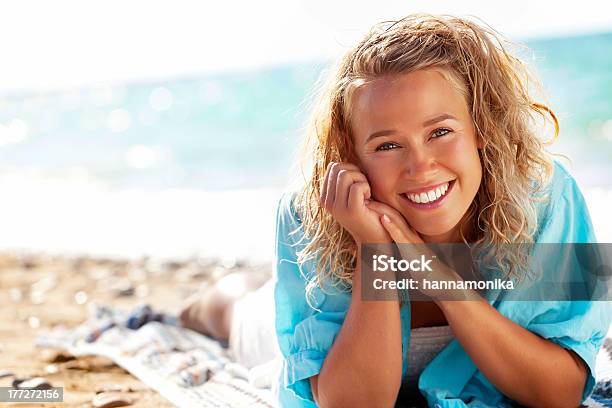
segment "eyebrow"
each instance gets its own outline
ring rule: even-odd
[[[431,125],[444,120],[449,119],[457,120],[454,116],[447,113],[445,113],[430,119],[424,122],[422,126],[424,127],[431,126]]]
[[[433,118],[426,120],[421,126],[424,127],[430,126],[436,123],[444,120],[449,119],[458,120],[454,116],[447,113],[444,113]],[[366,138],[366,143],[375,138],[391,135],[397,132],[395,129],[389,129],[387,130],[383,130],[375,132],[369,135],[367,139]]]

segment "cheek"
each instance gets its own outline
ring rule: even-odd
[[[439,143],[437,149],[437,155],[445,158],[454,157],[456,161],[461,159],[464,155],[468,144],[466,139],[469,138],[463,134],[457,134],[442,143]]]
[[[475,167],[480,165],[479,154],[474,140],[468,135],[461,135],[461,137],[454,138],[452,141],[442,146],[438,152],[438,157],[442,160],[440,162],[452,164],[452,167],[457,170],[462,169],[470,174],[474,171]]]
[[[455,167],[456,170],[461,179],[461,186],[463,191],[464,191],[473,199],[473,194],[475,195],[481,182],[482,176],[482,170],[479,153],[476,147],[471,145],[465,147],[462,154],[457,156]]]
[[[373,198],[378,201],[388,203],[390,198],[394,195],[394,189],[396,177],[396,172],[395,167],[390,160],[377,160],[376,163],[368,163],[368,165],[364,167],[364,172],[369,182]]]

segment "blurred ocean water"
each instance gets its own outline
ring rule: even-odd
[[[6,97],[0,100],[0,172],[43,173],[50,177],[65,178],[84,176],[114,187],[155,189],[188,187],[210,189],[228,189],[279,186],[284,182],[285,169],[290,163],[290,154],[298,139],[298,128],[303,121],[300,103],[318,72],[317,64],[303,66],[282,67],[259,72],[184,79],[155,83],[138,83],[88,88],[49,94]]]
[[[527,44],[535,53],[535,64],[552,107],[561,122],[561,133],[552,150],[567,154],[573,161],[573,171],[582,186],[612,188],[612,33],[587,36],[533,41]]]
[[[283,186],[306,116],[305,97],[327,60],[252,72],[172,80],[154,83],[137,83],[97,86],[54,93],[0,96],[0,174],[8,172],[32,173],[61,178],[88,177],[114,187],[132,187],[160,189],[189,187],[218,190]],[[576,171],[587,185],[611,187],[612,179],[598,170],[600,166],[607,167],[612,156],[612,33],[590,36],[532,41],[527,44],[534,51],[535,63],[553,108],[560,117],[562,130],[557,149],[568,153],[578,166]]]
[[[286,186],[308,111],[305,99],[328,60],[250,71],[145,83],[107,84],[50,93],[0,95],[0,184],[4,196],[0,220],[0,248],[27,248],[136,254],[166,251],[170,254],[189,252],[235,253],[235,247],[250,248],[247,256],[271,249],[274,204],[279,192]],[[551,150],[568,155],[574,163],[570,168],[584,189],[601,239],[612,240],[612,227],[603,219],[612,199],[612,33],[577,37],[534,40],[526,43],[534,53],[536,69],[547,93],[549,103],[561,121],[561,135]],[[226,221],[243,232],[224,235],[219,214],[230,211]],[[126,242],[116,238],[119,230]]]

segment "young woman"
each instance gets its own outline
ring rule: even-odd
[[[343,57],[322,90],[305,146],[312,167],[302,189],[281,198],[277,213],[276,262],[273,280],[245,273],[230,274],[188,303],[181,313],[182,325],[228,341],[237,360],[248,367],[266,367],[275,357],[283,363],[276,387],[282,407],[381,407],[397,405],[446,407],[522,405],[540,407],[578,406],[593,390],[595,357],[605,337],[612,315],[608,302],[578,301],[512,301],[503,297],[486,300],[471,292],[469,301],[451,301],[433,296],[433,301],[366,301],[362,300],[360,250],[363,243],[457,243],[489,245],[501,275],[521,279],[531,264],[504,244],[596,243],[586,204],[572,176],[547,154],[534,125],[550,114],[557,136],[558,126],[551,111],[530,98],[527,70],[519,60],[508,53],[496,33],[459,18],[413,15],[398,21],[377,25]],[[547,274],[562,274],[561,260],[548,262]],[[459,276],[449,267],[444,278],[459,280]]]
[[[429,406],[441,407],[526,405],[539,407],[578,406],[593,389],[595,357],[609,326],[611,313],[607,302],[511,301],[500,299],[491,302],[474,294],[470,301],[366,301],[362,300],[360,248],[363,243],[471,243],[490,244],[501,273],[514,279],[529,266],[526,259],[502,246],[511,243],[563,243],[596,242],[588,211],[573,177],[548,155],[534,125],[550,116],[558,132],[557,122],[549,109],[531,99],[528,72],[520,60],[509,54],[499,36],[487,28],[459,18],[415,15],[377,25],[341,59],[319,96],[305,150],[310,153],[310,168],[303,188],[282,198],[278,210],[276,268],[274,276],[276,331],[283,361],[278,394],[282,407],[387,407],[403,402],[414,405],[421,394]],[[448,278],[459,279],[450,268]]]

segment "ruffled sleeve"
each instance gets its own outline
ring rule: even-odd
[[[586,400],[591,393],[596,383],[595,374],[595,363],[597,354],[605,338],[610,321],[611,310],[609,302],[599,301],[568,301],[566,302],[540,302],[535,308],[535,316],[526,328],[544,338],[555,343],[568,350],[572,351],[582,359],[587,367],[587,378],[583,392],[582,401]]]
[[[575,301],[553,301],[534,301],[502,302],[498,310],[526,328],[542,337],[576,353],[584,362],[588,369],[588,373],[582,400],[586,400],[595,386],[595,362],[597,354],[606,336],[612,316],[611,302],[583,300]],[[587,206],[583,196],[573,177],[556,161],[555,172],[550,191],[550,201],[542,215],[536,240],[537,244],[561,243],[568,244],[576,244],[597,243]],[[569,252],[559,250],[551,256],[540,256],[544,265],[544,271],[552,281],[567,279],[581,269],[578,259]],[[546,245],[538,245],[535,250],[546,248]]]
[[[315,407],[309,379],[320,372],[323,362],[341,327],[350,303],[350,294],[338,292],[333,294],[325,293],[317,286],[313,291],[312,296],[307,302],[306,295],[307,279],[313,276],[315,269],[312,262],[299,266],[297,262],[297,254],[306,245],[299,217],[293,206],[294,194],[284,194],[279,203],[277,213],[275,271],[275,287],[274,292],[276,316],[276,334],[283,357],[283,364],[279,387],[279,396],[281,407]]]

